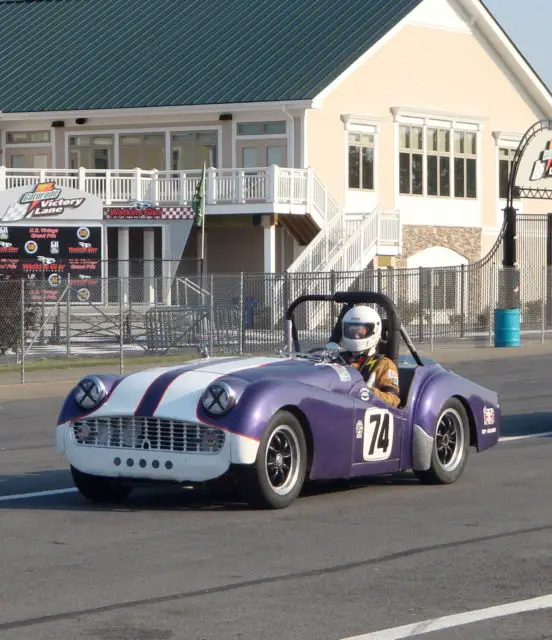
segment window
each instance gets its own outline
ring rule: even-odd
[[[505,148],[499,148],[499,199],[507,199],[508,195],[508,183],[513,161],[516,151],[515,149]]]
[[[77,169],[81,167],[89,169],[105,170],[113,168],[113,135],[78,135],[80,136],[70,136],[69,141],[70,169]]]
[[[50,131],[21,131],[17,132],[8,132],[6,138],[6,144],[37,144],[50,143]]]
[[[454,138],[455,143],[454,154],[454,194],[456,198],[477,198],[476,157],[476,132],[454,131]]]
[[[286,134],[286,125],[285,121],[277,121],[275,122],[243,123],[239,123],[237,133],[239,135],[273,135]]]
[[[430,127],[428,127],[426,135],[427,147],[427,195],[432,196],[450,197],[450,130]]]
[[[119,140],[119,169],[131,169],[140,168],[144,170],[164,170],[165,166],[165,133],[152,133],[150,134],[121,134]]]
[[[171,134],[171,169],[175,170],[202,169],[205,162],[208,167],[217,167],[218,163],[217,161],[218,149],[217,150],[218,139],[216,131],[200,131],[196,132],[182,132]]]
[[[405,194],[410,194],[423,195],[424,172],[423,169],[423,126],[400,125],[400,143],[399,161],[400,183],[400,193]]]
[[[361,133],[348,133],[348,185],[349,189],[374,190],[374,135]]]

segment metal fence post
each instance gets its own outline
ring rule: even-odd
[[[210,279],[210,315],[209,313],[210,318],[209,325],[209,338],[208,342],[209,350],[209,354],[212,354],[213,348],[213,332],[214,310],[214,276],[215,275],[211,274]]]
[[[435,268],[431,268],[430,272],[429,303],[429,322],[430,326],[429,327],[430,351],[433,352],[434,348],[434,272]]]
[[[245,338],[245,324],[244,317],[245,319],[244,296],[244,273],[240,271],[240,282],[239,305],[239,315],[240,319],[239,324],[239,355],[243,355],[244,346]]]
[[[541,343],[544,343],[545,339],[546,323],[546,304],[547,282],[547,270],[546,266],[542,266],[542,282],[541,293],[542,297],[541,310]]]
[[[21,282],[21,317],[20,328],[21,334],[20,338],[21,342],[21,370],[20,375],[22,385],[25,381],[25,281],[22,277]]]
[[[124,370],[124,324],[123,311],[124,307],[123,302],[123,277],[119,276],[118,282],[119,286],[119,336],[120,334],[119,343],[120,371],[121,376]]]
[[[466,309],[466,281],[467,269],[466,265],[461,265],[461,287],[460,310],[461,316],[460,320],[461,324],[460,331],[460,337],[463,338],[465,337]]]
[[[69,358],[71,354],[70,339],[71,330],[70,325],[71,301],[71,285],[67,285],[66,310],[66,343],[67,357]]]
[[[489,347],[492,347],[492,339],[493,319],[494,287],[494,283],[495,269],[493,264],[490,268],[490,275],[489,298],[489,311],[488,318],[489,328],[488,326],[489,334]]]

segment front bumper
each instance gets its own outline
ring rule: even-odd
[[[65,422],[56,428],[56,447],[59,453],[63,454],[71,465],[82,472],[105,477],[182,482],[203,482],[218,478],[227,472],[231,464],[254,464],[260,443],[243,435],[227,432],[222,448],[216,453],[192,453],[180,451],[150,450],[120,446],[97,446],[79,443],[74,434],[72,422]]]

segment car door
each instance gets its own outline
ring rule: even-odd
[[[355,409],[355,427],[353,431],[351,476],[372,475],[399,471],[402,446],[402,442],[407,424],[405,411],[392,407],[369,392],[365,385],[353,392]]]

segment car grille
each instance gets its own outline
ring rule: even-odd
[[[77,420],[72,425],[73,434],[77,444],[98,447],[193,453],[216,454],[222,449],[225,441],[225,431],[218,428],[181,422],[175,420],[135,416],[104,416]]]

